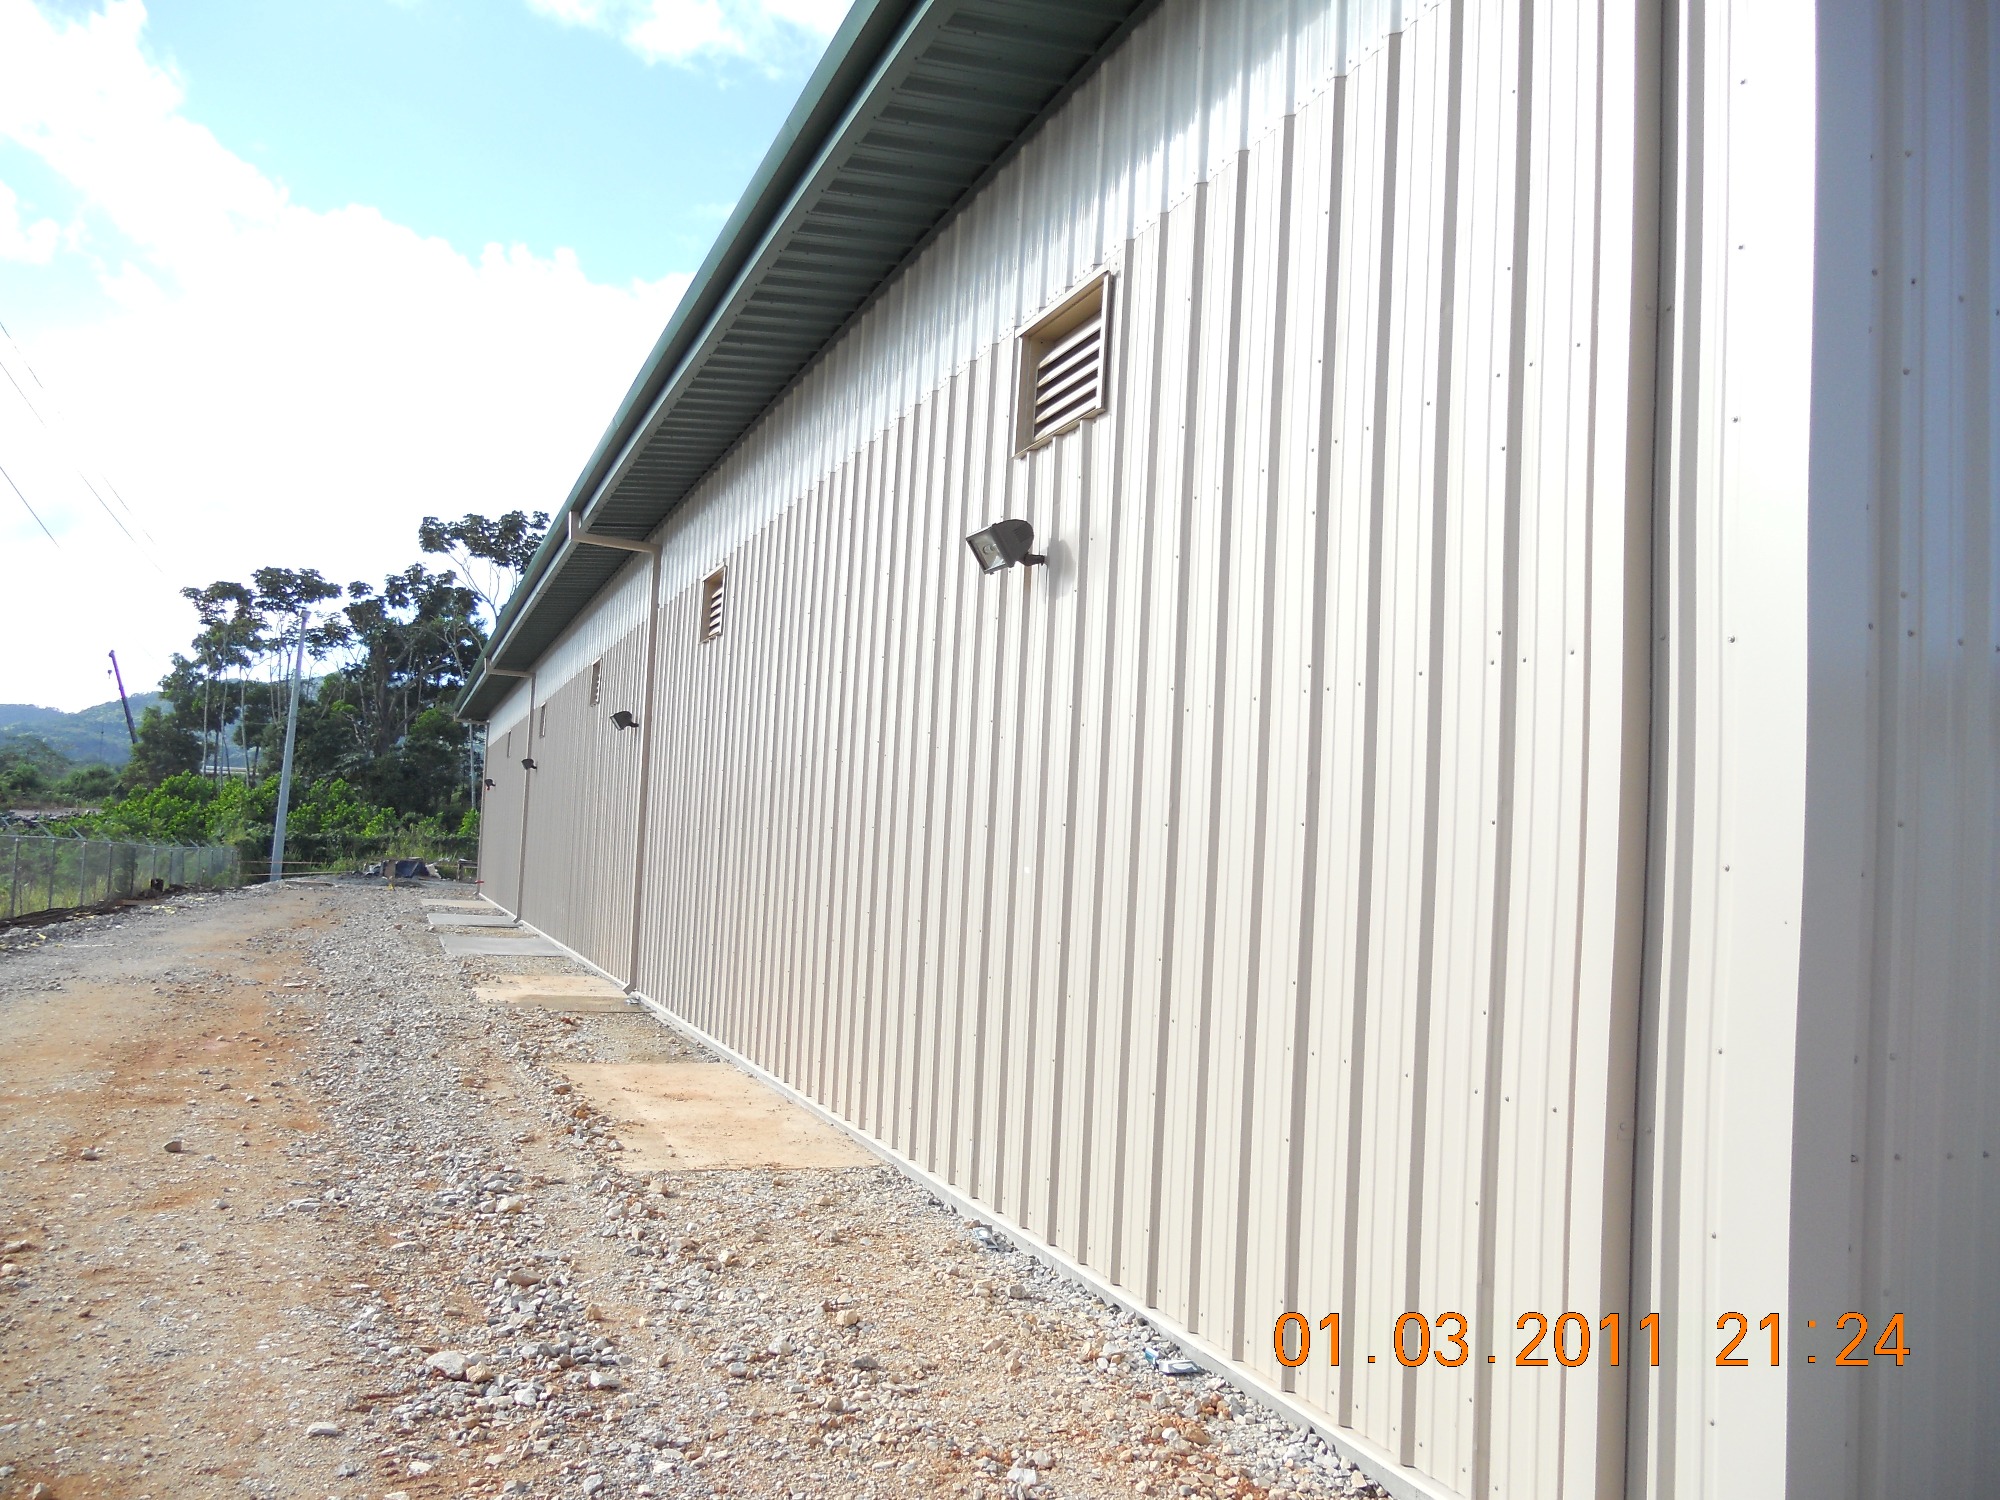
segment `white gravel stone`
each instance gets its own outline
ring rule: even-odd
[[[558,1069],[596,1062],[711,1060],[641,1013],[574,1017],[497,1008],[471,992],[510,973],[577,974],[568,959],[448,958],[425,933],[418,896],[372,888],[326,891],[323,919],[297,939],[311,989],[285,998],[289,1020],[259,1023],[290,1050],[282,1069],[252,1072],[236,1020],[214,1038],[232,1048],[197,1087],[205,1110],[234,1108],[210,1083],[249,1088],[317,1118],[315,1131],[286,1141],[284,1168],[254,1185],[185,1147],[152,1172],[171,1181],[213,1174],[200,1208],[226,1190],[241,1212],[202,1214],[203,1242],[162,1257],[188,1287],[221,1280],[254,1231],[316,1244],[338,1266],[255,1361],[309,1410],[342,1409],[345,1420],[303,1430],[352,1442],[343,1500],[382,1500],[359,1476],[428,1473],[422,1493],[635,1495],[641,1477],[662,1495],[700,1494],[754,1472],[759,1493],[829,1496],[959,1493],[1105,1500],[1283,1486],[1311,1500],[1379,1494],[1321,1444],[1211,1376],[1168,1378],[1159,1367],[1183,1354],[1142,1322],[1045,1270],[995,1232],[981,1233],[884,1167],[678,1172],[625,1170],[598,1097]],[[6,1251],[32,1285],[43,1260]]]

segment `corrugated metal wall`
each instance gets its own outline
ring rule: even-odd
[[[646,718],[645,678],[651,562],[640,557],[631,563],[504,702],[488,728],[487,776],[496,785],[485,794],[481,828],[481,875],[483,894],[622,978],[629,977],[642,731],[617,731],[608,716],[620,707]],[[592,676],[596,677],[599,701],[591,703]],[[525,770],[522,759],[535,759],[537,770]]]
[[[1666,8],[1663,293],[1656,548],[1655,748],[1634,1302],[1662,1314],[1663,1362],[1633,1374],[1631,1496],[1987,1496],[2000,1472],[2000,1387],[1983,1377],[2000,1317],[2000,1201],[1992,1177],[2000,1062],[2000,883],[1996,704],[1994,354],[1999,341],[1992,105],[1999,53],[1990,8],[1978,3],[1675,4]],[[1849,1311],[1870,1320],[1862,1356],[1901,1311],[1913,1356],[1839,1369]],[[1746,1367],[1719,1367],[1730,1311],[1750,1324]],[[1774,1364],[1762,1319],[1778,1314],[1782,1351]]]
[[[667,528],[640,990],[1324,1413],[1371,1452],[1453,1493],[1593,1491],[1622,1465],[1623,1386],[1602,1359],[1559,1379],[1482,1358],[1513,1345],[1518,1314],[1622,1306],[1641,913],[1650,326],[1634,267],[1652,264],[1639,74],[1657,67],[1634,20],[1500,5],[1454,9],[1167,3],[769,416]],[[1099,267],[1116,273],[1111,415],[1023,461],[1010,456],[1013,331]],[[559,912],[564,830],[609,816],[619,797],[552,774],[584,745],[549,755],[532,791],[527,917],[585,951],[583,912]],[[1049,569],[981,580],[960,538],[1000,514],[1026,515],[1049,542]],[[1404,1372],[1388,1342],[1403,1311],[1463,1314],[1475,1358]],[[1285,1310],[1343,1314],[1346,1362],[1279,1369],[1271,1329]],[[721,641],[696,641],[696,580],[726,562],[730,619]],[[544,671],[552,738],[575,711]]]
[[[630,632],[554,691],[537,710],[538,726],[532,752],[538,766],[528,804],[527,859],[518,916],[554,934],[593,964],[625,977],[629,969],[639,770],[643,735],[638,729],[620,731],[609,720],[613,710],[624,709],[643,719],[644,629]],[[562,778],[562,796],[541,796],[546,770]],[[593,679],[598,685],[598,701],[590,701]]]
[[[1812,344],[1814,12],[1809,0],[1719,4],[1690,0],[1664,8],[1660,371],[1655,490],[1655,747],[1651,779],[1649,921],[1633,1278],[1635,1309],[1660,1314],[1661,1366],[1634,1365],[1630,1495],[1759,1497],[1785,1495],[1786,1377],[1755,1325],[1770,1312],[1788,1315],[1784,1206],[1789,1198],[1806,768],[1807,455]],[[1743,1367],[1719,1367],[1718,1316],[1745,1313],[1755,1356]]]
[[[523,820],[528,779],[518,760],[527,753],[526,716],[529,709],[524,697],[520,703],[507,705],[513,716],[489,722],[486,733],[485,778],[495,784],[482,792],[479,867],[481,893],[511,912],[519,904]]]
[[[629,929],[605,836],[646,826],[637,989],[1302,1403],[1411,1488],[1440,1495],[1866,1495],[1979,1493],[2000,1419],[1968,1371],[1993,1344],[1996,999],[1994,590],[1992,24],[1977,4],[1370,5],[1167,0],[745,439],[663,531],[649,796],[581,681],[596,658],[625,685],[645,655],[638,563],[495,716],[495,741],[550,708],[531,789],[500,762],[486,820],[489,893],[623,978]],[[1110,414],[1024,460],[1010,455],[1014,331],[1100,268],[1114,272]],[[1516,1369],[1521,1314],[1662,1314],[1662,1365],[1625,1364]],[[1920,1301],[1940,1364],[1829,1383],[1803,1325]],[[1050,567],[981,580],[960,538],[1003,514],[1034,521]],[[1400,1313],[1464,1315],[1466,1365],[1403,1370],[1389,1342]],[[1345,1363],[1280,1369],[1270,1331],[1280,1311],[1342,1315]],[[1784,1367],[1716,1368],[1723,1311],[1786,1316]],[[728,566],[723,638],[697,641],[698,580]]]
[[[1823,9],[1821,33],[1821,120],[1812,473],[1811,674],[1803,979],[1792,1248],[1794,1326],[1857,1309],[1870,1316],[1872,1346],[1889,1312],[1905,1312],[1911,1359],[1830,1382],[1793,1367],[1789,1454],[1798,1494],[1976,1496],[2000,1493],[2000,1383],[1991,1378],[2000,1338],[2000,799],[2000,187],[2000,16],[1979,0],[1846,0]]]

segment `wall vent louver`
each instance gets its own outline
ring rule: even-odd
[[[1106,410],[1106,396],[1110,276],[1099,276],[1026,330],[1021,337],[1017,451],[1026,452]]]
[[[724,592],[725,570],[719,569],[702,581],[698,622],[700,643],[717,639],[722,631],[724,619]]]

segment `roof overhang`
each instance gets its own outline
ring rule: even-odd
[[[648,537],[840,333],[1158,0],[857,0],[612,420],[498,619],[489,652],[457,706],[460,717],[483,720],[499,706],[516,674],[530,669],[627,560],[619,551],[575,543],[572,529],[634,539]]]

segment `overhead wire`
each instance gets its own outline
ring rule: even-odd
[[[0,319],[0,337],[4,337],[37,387],[53,401],[56,395],[41,379],[24,350],[5,323]],[[99,477],[118,499],[121,506],[137,521],[137,514],[111,483],[107,475],[100,473]],[[145,534],[143,523],[140,530]]]
[[[107,517],[132,544],[148,557],[148,561],[165,577],[165,572],[152,549],[157,547],[157,543],[107,477],[103,476],[105,487],[110,490],[145,539],[145,545],[115,512],[85,471],[82,465],[67,448],[61,436],[7,367],[5,362],[0,362],[0,368],[27,408],[62,453],[82,484],[92,495]],[[53,395],[34,369],[26,354],[4,323],[0,320],[0,330],[34,383],[47,397]],[[18,485],[14,485],[17,494],[21,494]]]
[[[3,466],[0,466],[0,478],[5,478],[8,483],[43,533],[60,550],[60,544],[17,484]]]

